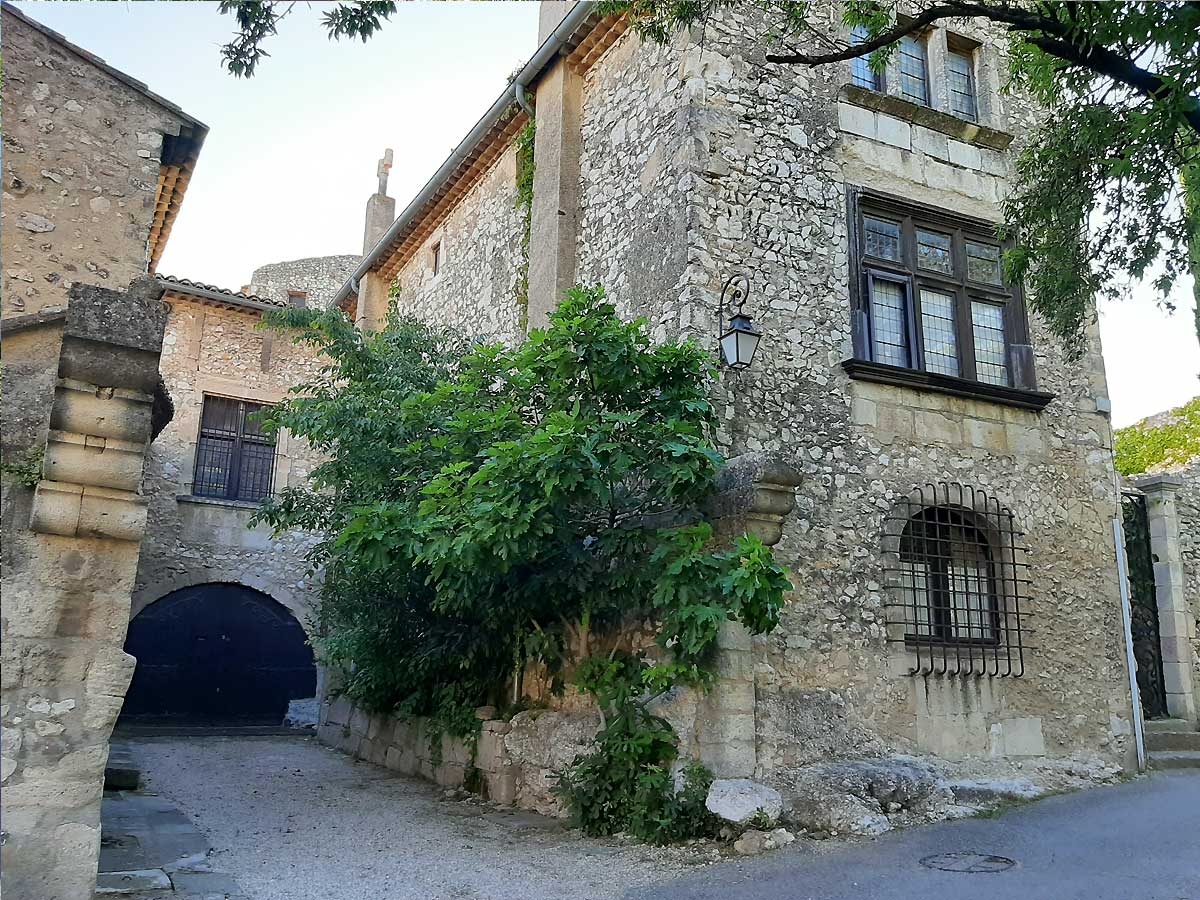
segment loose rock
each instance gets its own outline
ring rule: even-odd
[[[783,811],[783,796],[776,790],[746,779],[719,779],[713,782],[706,799],[706,808],[721,819],[739,825],[748,823],[757,815],[761,814],[768,823],[776,823]]]

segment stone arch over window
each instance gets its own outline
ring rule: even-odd
[[[1028,571],[1022,539],[1010,510],[982,489],[958,483],[938,482],[919,486],[893,506],[885,518],[883,540],[887,594],[886,607],[889,643],[906,657],[910,674],[928,676],[1021,677],[1025,671],[1025,652],[1028,648]]]

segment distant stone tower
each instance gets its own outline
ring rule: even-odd
[[[263,265],[253,272],[251,283],[242,289],[258,296],[309,308],[323,308],[351,274],[362,257],[355,255],[336,255],[330,256],[306,258]]]

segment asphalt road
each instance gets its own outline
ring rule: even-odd
[[[893,833],[848,845],[802,842],[768,856],[706,869],[694,875],[625,894],[632,900],[858,900],[1200,900],[1200,772],[1160,773],[1121,785],[1047,799],[989,819],[960,820]],[[919,862],[928,856],[957,852],[1006,857],[1016,864],[1002,870],[1003,862],[980,860],[977,868],[1000,871],[943,871],[927,868]],[[952,865],[966,867],[972,859],[960,856]]]

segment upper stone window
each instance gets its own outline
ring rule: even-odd
[[[852,59],[852,82],[856,85],[872,90],[882,92],[886,89],[883,72],[877,73],[872,71],[869,62],[869,55]],[[867,30],[864,26],[858,25],[852,28],[850,34],[850,43],[855,46],[864,42],[867,37]]]
[[[966,39],[947,32],[946,74],[950,112],[954,115],[973,122],[978,121],[979,115],[976,72],[976,64],[978,45]]]
[[[854,256],[857,269],[857,358],[889,366],[1004,387],[1032,388],[1027,360],[1014,367],[1013,346],[1027,347],[1027,324],[1020,293],[1004,283],[1001,262],[1002,249],[990,224],[968,220],[953,214],[917,207],[889,197],[869,193],[857,202]]]
[[[212,395],[204,395],[191,494],[198,496],[257,502],[272,493],[276,446],[274,436],[264,432],[259,414],[267,408],[264,404]]]
[[[297,308],[306,308],[307,304],[307,292],[298,290],[288,290],[288,305]]]
[[[930,104],[929,72],[925,37],[920,35],[907,35],[900,39],[897,57],[898,61],[899,81],[900,94],[903,98],[925,107]]]

